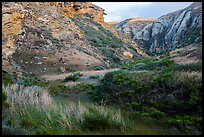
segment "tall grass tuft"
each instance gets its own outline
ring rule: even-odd
[[[21,120],[20,124],[22,128],[26,128],[30,134],[68,134],[71,132],[80,132],[84,130],[91,129],[88,127],[94,127],[98,132],[99,128],[95,128],[95,124],[102,125],[101,123],[94,123],[90,122],[90,120],[97,122],[97,121],[105,123],[106,126],[103,126],[103,129],[111,127],[120,127],[124,126],[124,122],[122,117],[120,111],[109,109],[103,106],[99,106],[93,105],[85,106],[79,102],[77,103],[71,102],[67,104],[61,104],[54,101],[46,88],[38,87],[37,86],[27,87],[21,86],[14,84],[14,85],[3,87],[8,98],[8,101],[11,105],[10,109],[12,113],[16,118]],[[15,124],[12,125],[15,126]]]

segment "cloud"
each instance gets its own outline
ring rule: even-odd
[[[152,3],[153,2],[94,2],[92,3],[103,8],[104,10],[105,8],[105,13],[108,15],[104,16],[106,22],[115,21],[121,21],[125,19],[126,18],[130,18],[134,17],[138,15],[139,11],[140,10],[145,7],[149,7]],[[134,10],[134,15],[130,12],[133,12]]]
[[[185,8],[191,4],[193,3],[191,2],[154,2],[151,7],[152,8],[143,8],[143,10],[141,14],[144,17],[149,18],[153,17],[151,18],[158,18],[163,15]]]
[[[191,2],[94,2],[92,3],[103,8],[104,10],[105,8],[105,13],[108,14],[104,16],[105,22],[117,21],[121,21],[130,18],[140,17],[149,18],[157,18],[163,15],[174,11],[179,10],[188,6],[193,3]]]

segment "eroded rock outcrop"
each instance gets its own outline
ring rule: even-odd
[[[189,6],[188,7],[181,10],[176,11],[162,16],[156,20],[152,19],[148,21],[148,19],[143,21],[134,21],[134,19],[128,19],[119,23],[114,25],[117,29],[131,38],[137,42],[142,41],[142,44],[139,44],[140,47],[144,47],[152,53],[156,52],[157,53],[175,49],[175,48],[180,46],[179,40],[180,41],[184,36],[192,28],[201,27],[202,25],[202,2],[195,2]]]
[[[114,23],[113,26],[114,26],[121,32],[126,35],[128,36],[126,37],[133,39],[133,38],[138,36],[136,36],[137,34],[137,32],[141,31],[146,25],[156,20],[157,19],[151,18],[133,18],[131,19],[127,19],[119,23]]]
[[[2,41],[3,53],[2,57],[4,62],[13,62],[19,66],[19,70],[23,70],[30,74],[37,74],[58,73],[61,68],[65,68],[81,70],[92,69],[92,67],[102,65],[107,67],[112,66],[116,66],[124,60],[128,60],[123,55],[118,53],[128,52],[135,57],[140,56],[136,49],[135,45],[131,46],[131,40],[121,38],[125,37],[121,34],[117,36],[115,34],[121,33],[115,29],[115,28],[104,22],[103,14],[105,14],[103,9],[88,2],[2,2],[2,26],[3,30]],[[85,62],[88,61],[89,65]],[[63,60],[59,59],[63,58]]]
[[[106,14],[103,9],[95,5],[90,2],[50,2],[49,4],[55,8],[61,13],[64,14],[69,17],[73,17],[74,14],[89,14],[90,17],[95,21],[99,23],[105,22],[104,21],[103,15],[107,15]]]
[[[146,26],[139,32],[137,32],[136,37],[132,38],[136,40],[141,39],[147,41],[150,46],[149,49],[150,52],[163,52],[167,50],[172,50],[179,46],[179,42],[182,38],[189,30],[190,28],[203,26],[202,25],[202,4],[201,2],[197,2],[192,4],[188,7],[184,9],[173,12],[162,16],[155,21],[151,23]]]

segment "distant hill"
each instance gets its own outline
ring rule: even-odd
[[[172,50],[176,48],[181,46],[180,40],[182,40],[185,35],[191,31],[191,29],[198,28],[199,30],[202,26],[202,2],[194,2],[194,3],[187,7],[183,9],[164,15],[160,17],[156,20],[153,20],[149,22],[137,23],[137,21],[129,22],[133,19],[128,19],[117,24],[115,26],[118,30],[127,35],[138,43],[139,46],[144,48],[146,49],[151,53],[160,53],[165,51]],[[198,37],[200,36],[198,33]]]
[[[92,4],[91,2],[43,2],[45,3],[39,2],[32,3],[26,2],[4,2],[2,5],[2,27],[3,33],[2,37],[3,51],[3,68],[13,71],[25,72],[27,73],[34,74],[61,73],[71,69],[80,70],[87,70],[92,69],[96,66],[103,66],[104,68],[115,67],[119,64],[132,58],[142,56],[142,51],[135,46],[137,46],[132,40],[125,37],[125,36],[112,26],[104,22],[103,14],[105,14],[104,9]]]

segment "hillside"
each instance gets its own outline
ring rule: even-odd
[[[133,57],[137,57],[141,56],[135,47],[135,45],[132,46],[131,40],[125,39],[122,38],[122,34],[119,35],[117,30],[107,24],[103,20],[104,10],[101,8],[96,6],[91,3],[78,2],[58,3],[42,3],[38,2],[34,3],[14,2],[4,2],[2,9],[3,13],[2,17],[3,33],[2,37],[3,45],[3,58],[4,66],[8,68],[13,68],[13,71],[25,72],[39,75],[50,73],[60,73],[70,69],[79,70],[88,70],[93,69],[94,66],[104,66],[105,68],[116,67],[124,61],[129,60]]]
[[[147,23],[141,28],[143,29],[130,29],[130,26],[134,26],[136,28],[140,28],[140,26],[136,22],[131,25],[128,24],[130,23],[122,22],[115,26],[119,30],[125,34],[129,31],[128,33],[131,34],[131,38],[135,40],[139,46],[145,48],[148,52],[153,53],[161,53],[166,51],[173,50],[176,48],[181,46],[180,42],[187,33],[192,29],[196,28],[200,29],[202,25],[202,3],[200,2],[194,2],[194,3],[187,7],[183,9],[164,15],[155,20],[155,21]],[[122,26],[119,24],[123,24]],[[198,36],[200,36],[199,33]]]
[[[104,22],[105,10],[89,2],[2,2],[2,38],[2,134],[5,135],[202,135],[202,20],[201,22],[202,8],[201,3],[194,3],[188,7],[165,15],[157,19],[139,18],[135,18],[127,19],[121,22]],[[169,44],[170,49],[166,49],[165,41]]]

